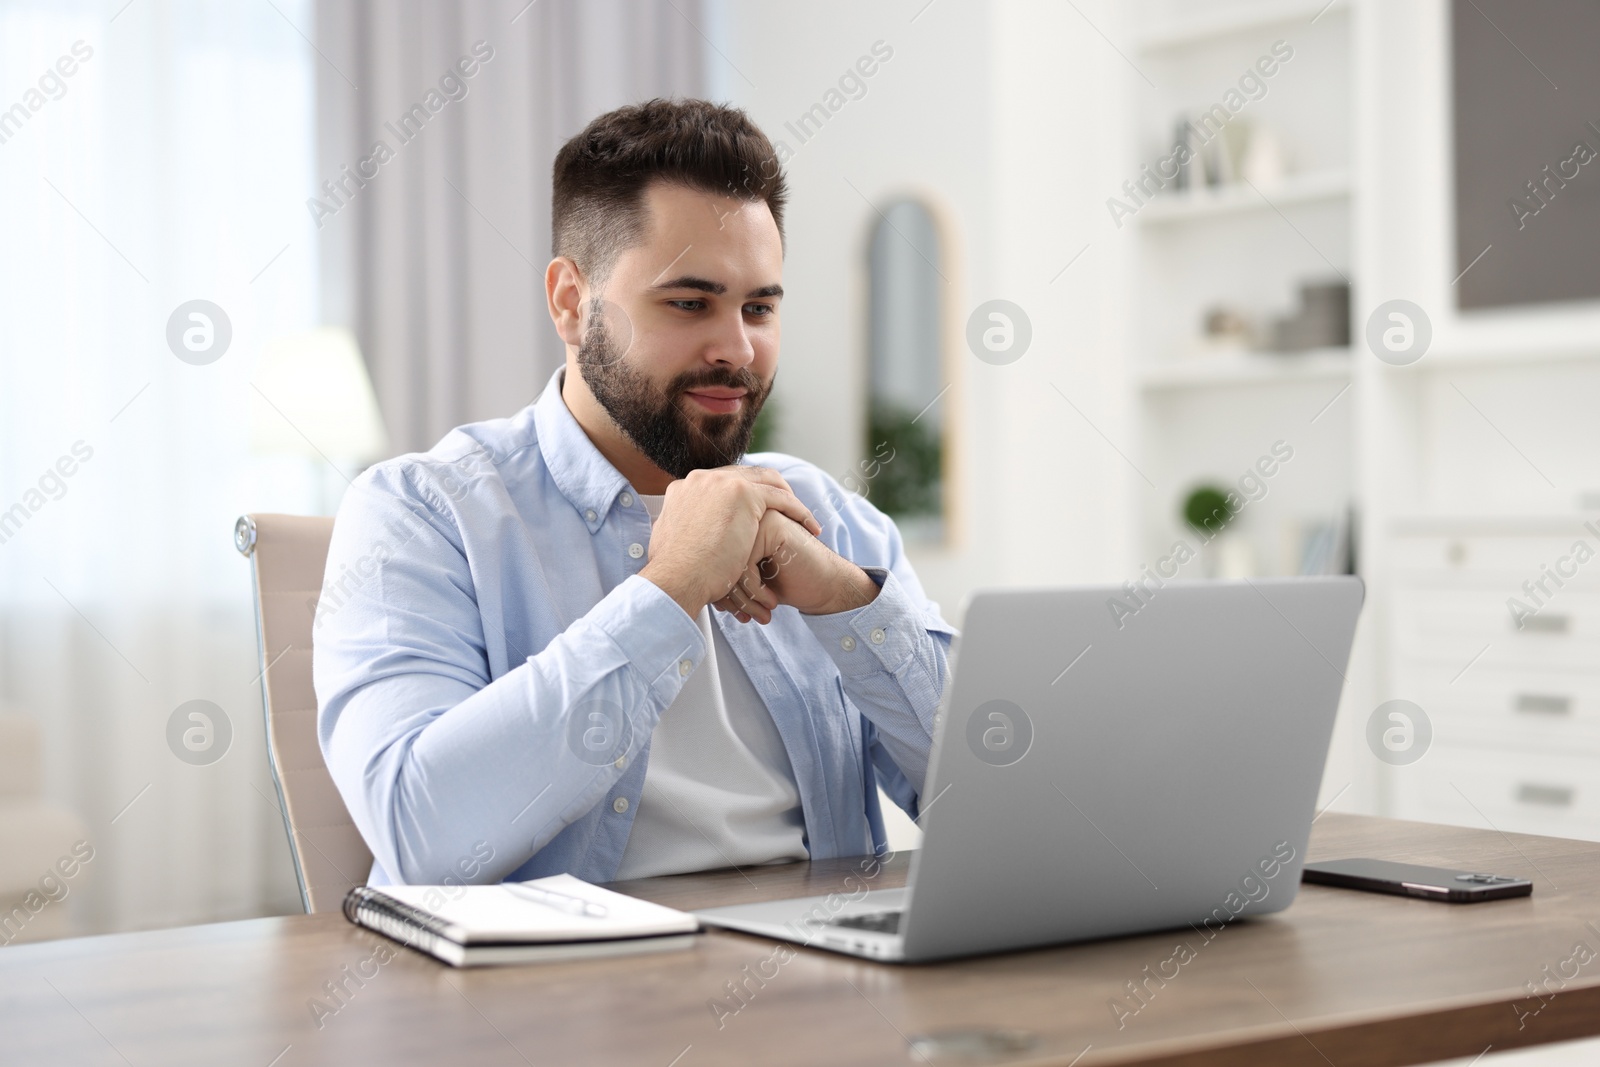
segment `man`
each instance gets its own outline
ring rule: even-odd
[[[352,485],[336,522],[314,634],[320,745],[335,782],[375,858],[371,884],[488,882],[568,872],[593,881],[870,852],[885,846],[877,787],[916,817],[952,632],[922,592],[892,521],[809,463],[773,452],[740,461],[778,366],[785,183],[768,140],[741,111],[696,100],[655,100],[602,115],[564,146],[553,165],[553,258],[544,277],[549,311],[567,357],[538,400],[513,417],[459,427],[432,450],[376,464]]]

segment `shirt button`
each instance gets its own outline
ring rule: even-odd
[[[885,630],[881,628],[874,628],[870,633],[870,639],[873,644],[880,645],[884,643],[886,636]]]
[[[619,500],[620,504],[624,507],[631,507],[635,498],[629,493],[625,492],[620,495]]]
[[[856,641],[853,636],[847,635],[841,638],[840,643],[842,649],[847,652],[851,652],[855,650],[856,646]]]
[[[637,559],[641,557],[644,553],[644,549],[642,545],[636,542],[630,545],[627,550],[630,557]]]
[[[626,812],[629,807],[629,801],[624,797],[618,797],[613,804],[614,811],[620,814]]]
[[[626,761],[625,757],[619,757],[614,764],[615,768],[622,769],[626,766]]]
[[[587,522],[594,522],[597,518],[597,512],[593,509],[588,509],[583,513]]]
[[[692,660],[685,659],[679,662],[679,671],[681,677],[687,677],[691,672],[693,668]]]

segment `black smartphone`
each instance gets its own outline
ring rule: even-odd
[[[1509,876],[1447,869],[1389,861],[1356,858],[1306,864],[1303,869],[1302,882],[1422,898],[1453,903],[1468,903],[1531,895],[1533,882]]]

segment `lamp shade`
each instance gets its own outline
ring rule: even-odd
[[[387,436],[368,373],[353,334],[342,328],[326,327],[273,339],[266,344],[252,384],[251,409],[251,450],[264,455],[297,455],[363,462],[381,457],[388,449]]]

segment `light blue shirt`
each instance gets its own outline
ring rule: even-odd
[[[320,745],[331,775],[375,859],[369,883],[453,884],[521,880],[566,872],[597,883],[615,878],[647,773],[651,731],[708,651],[694,618],[639,572],[648,560],[651,520],[632,487],[595,447],[564,404],[559,370],[536,402],[512,417],[458,427],[430,451],[381,462],[357,478],[338,511],[316,618],[313,657]],[[817,617],[780,606],[767,627],[712,614],[772,716],[795,774],[811,858],[866,854],[886,846],[877,788],[916,817],[953,631],[922,592],[893,521],[810,463],[765,452],[745,459],[778,470],[822,524],[825,544],[866,571],[881,587],[874,602],[852,611]]]

